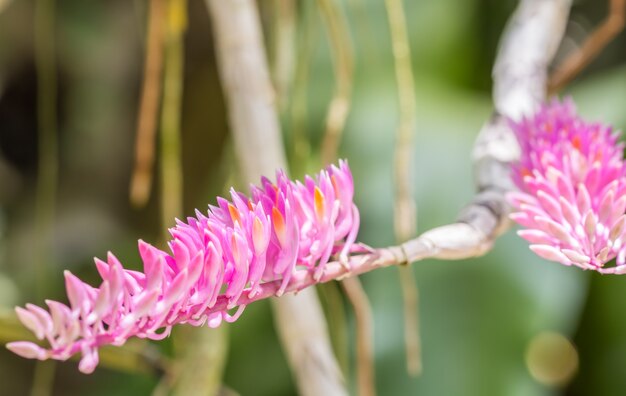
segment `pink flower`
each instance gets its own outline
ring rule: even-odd
[[[98,363],[98,347],[108,344],[121,345],[132,336],[157,340],[168,336],[173,325],[184,323],[200,326],[207,322],[209,327],[219,326],[222,321],[235,322],[245,307],[245,302],[253,300],[264,282],[277,280],[282,283],[277,296],[285,291],[293,274],[299,271],[311,271],[318,280],[323,273],[325,265],[333,254],[338,254],[345,263],[355,240],[359,225],[359,213],[353,202],[353,180],[347,163],[343,161],[324,170],[314,179],[307,177],[303,183],[290,181],[283,172],[278,171],[276,185],[264,178],[260,187],[252,187],[251,199],[231,189],[231,201],[217,198],[217,206],[210,206],[207,216],[197,211],[195,218],[188,218],[186,223],[179,221],[170,231],[172,238],[168,243],[170,254],[139,240],[139,250],[145,272],[126,270],[114,255],[109,253],[106,261],[95,259],[97,269],[103,280],[99,288],[91,287],[66,270],[65,277],[69,306],[59,302],[47,300],[49,311],[32,304],[15,308],[19,319],[41,340],[46,339],[50,346],[46,349],[27,341],[8,343],[7,348],[25,358],[65,360],[77,352],[82,352],[79,370],[90,374]]]
[[[626,273],[626,255],[625,236],[626,182],[623,155],[624,144],[618,143],[619,132],[612,132],[611,127],[597,123],[588,123],[577,116],[572,102],[567,100],[562,103],[555,101],[541,108],[534,116],[512,124],[521,147],[521,159],[513,168],[513,179],[521,191],[510,194],[509,199],[517,211],[511,215],[512,219],[524,227],[518,234],[531,243],[530,249],[543,258],[567,265],[572,265],[605,273]],[[605,263],[617,257],[616,267],[605,267]]]

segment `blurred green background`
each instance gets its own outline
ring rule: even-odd
[[[57,98],[59,169],[50,247],[44,251],[37,239],[37,163],[41,148],[37,133],[37,82],[33,41],[35,2],[28,0],[0,1],[0,314],[0,343],[15,339],[21,330],[6,325],[14,304],[43,303],[43,296],[64,300],[62,269],[96,283],[97,275],[91,259],[113,250],[129,268],[139,267],[136,239],[157,243],[162,233],[158,179],[146,207],[135,210],[129,203],[128,188],[133,164],[135,129],[143,69],[147,2],[139,0],[78,1],[57,0],[55,33],[58,92]],[[424,373],[418,378],[408,377],[405,366],[402,307],[397,268],[379,270],[361,277],[374,310],[377,391],[382,395],[619,395],[626,389],[626,306],[619,305],[626,296],[626,278],[594,275],[541,260],[530,253],[525,243],[511,231],[498,241],[494,250],[483,258],[454,262],[424,261],[413,266],[420,293],[420,315]],[[500,34],[517,1],[510,0],[404,0],[418,103],[413,176],[419,231],[452,221],[473,193],[470,153],[474,138],[491,113],[490,76]],[[374,246],[393,244],[392,171],[393,142],[398,120],[396,84],[386,11],[382,0],[338,0],[333,2],[348,22],[355,51],[354,92],[339,154],[351,162],[362,221],[360,241]],[[232,184],[245,186],[248,181],[240,180],[229,134],[206,5],[203,0],[188,0],[189,23],[186,35],[182,127],[183,194],[185,215],[192,215],[194,207],[203,209]],[[294,78],[287,95],[279,98],[286,147],[295,177],[320,168],[319,152],[327,109],[335,82],[329,39],[316,1],[295,1],[297,14],[295,35]],[[274,330],[268,301],[251,305],[236,324],[228,326],[230,344],[224,384],[241,395],[290,395],[296,392]],[[626,129],[626,34],[621,34],[565,91],[574,98],[582,115]],[[75,361],[56,365],[52,395],[149,395],[160,380],[157,374],[101,366],[90,376],[79,374]],[[573,49],[606,15],[608,2],[595,0],[575,0],[566,36],[557,60]],[[0,347],[0,395],[29,395],[36,363],[19,358]],[[355,386],[353,313],[345,301],[338,301],[346,307],[348,329],[331,321],[336,341],[347,335],[348,344],[339,347],[352,392]],[[277,41],[277,1],[258,0],[270,61]],[[563,363],[576,363],[571,356],[559,356],[559,338],[544,335],[557,333],[572,341],[579,357],[576,373],[560,382],[553,375]],[[541,351],[557,350],[545,359],[532,357],[528,350],[539,341]],[[171,339],[151,346],[166,356],[172,352]]]

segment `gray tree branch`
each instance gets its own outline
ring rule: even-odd
[[[458,216],[457,222],[430,230],[402,245],[409,262],[427,258],[450,259],[460,259],[479,256],[490,250],[495,239],[510,226],[508,216],[510,209],[505,196],[513,187],[510,176],[510,164],[519,158],[519,145],[508,125],[507,118],[516,119],[533,112],[546,99],[548,68],[562,39],[571,6],[571,0],[521,0],[517,9],[511,18],[501,40],[497,58],[493,70],[493,99],[495,110],[493,117],[484,125],[478,136],[472,153],[477,194]]]

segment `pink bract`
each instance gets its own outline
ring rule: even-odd
[[[571,100],[566,100],[562,103],[556,101],[544,106],[533,116],[512,124],[521,148],[521,160],[513,166],[513,180],[521,191],[509,194],[509,200],[516,210],[510,217],[524,228],[517,233],[531,243],[530,249],[545,259],[604,273],[626,273],[626,247],[624,243],[626,226],[626,182],[623,155],[624,144],[618,142],[619,134],[606,125],[587,122],[579,117]],[[605,266],[615,258],[616,266]]]
[[[47,299],[48,310],[29,304],[15,309],[19,318],[40,340],[46,339],[51,347],[46,349],[27,341],[8,343],[7,348],[25,358],[66,360],[75,353],[82,353],[79,370],[90,374],[98,364],[98,347],[108,344],[120,346],[132,336],[157,340],[168,336],[173,325],[184,323],[200,326],[206,323],[211,327],[236,320],[246,306],[238,302],[242,296],[253,298],[264,281],[282,281],[278,295],[282,295],[295,271],[311,271],[318,280],[323,273],[325,264],[336,253],[344,263],[358,233],[359,213],[353,202],[353,179],[347,163],[341,160],[338,167],[333,165],[320,172],[315,179],[307,176],[303,183],[290,181],[282,170],[277,173],[276,184],[263,177],[260,187],[252,186],[251,198],[231,189],[231,201],[218,197],[216,206],[210,206],[207,216],[197,211],[195,218],[188,218],[186,223],[177,220],[177,225],[169,230],[172,238],[168,243],[170,254],[139,240],[139,251],[143,264],[144,272],[126,270],[115,256],[109,253],[106,261],[95,259],[97,269],[103,280],[99,287],[91,287],[66,270],[65,279],[69,305]],[[218,298],[228,304],[217,304]]]

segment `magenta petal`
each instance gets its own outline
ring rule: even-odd
[[[176,264],[179,272],[188,267],[190,260],[190,256],[189,252],[187,248],[180,240],[174,239],[171,243],[171,248],[174,254],[174,259],[176,260]]]
[[[123,288],[124,279],[123,278],[123,268],[121,264],[113,254],[109,253],[108,256],[109,271],[107,280],[109,281],[110,291],[112,302],[116,301],[119,294],[122,292]]]
[[[104,281],[101,286],[97,297],[94,303],[94,306],[91,313],[88,317],[87,321],[90,325],[102,316],[107,313],[108,308],[111,306],[110,301],[110,290],[108,281]]]
[[[187,280],[188,271],[185,269],[179,273],[170,285],[165,294],[163,300],[163,304],[168,307],[175,303],[181,296],[185,291],[185,287]]]
[[[205,275],[206,276],[205,281],[206,287],[210,289],[210,296],[209,300],[210,306],[214,304],[218,296],[222,284],[224,273],[222,262],[222,255],[218,251],[216,245],[209,241],[208,248],[208,259],[206,264]]]
[[[71,306],[75,310],[81,310],[85,306],[86,298],[86,293],[82,282],[70,272],[66,270],[64,271],[66,288],[67,293]]]
[[[100,275],[103,280],[108,278],[109,274],[109,265],[101,260],[97,258],[93,258],[97,269]]]
[[[139,253],[145,266],[146,261],[147,262],[151,262],[155,259],[155,255],[153,250],[154,248],[149,244],[140,239],[139,241],[138,239],[138,247]]]
[[[133,313],[136,317],[140,317],[150,312],[155,306],[159,296],[160,290],[148,290],[139,296],[134,303],[134,308]]]
[[[204,268],[204,256],[203,251],[198,251],[194,257],[189,264],[189,272],[187,282],[190,287],[194,287],[193,286],[198,280],[201,275]]]
[[[225,293],[226,296],[230,297],[229,308],[232,308],[242,293],[248,280],[249,265],[249,254],[247,245],[244,239],[237,233],[233,233],[232,238],[231,247],[233,254],[234,265],[235,267],[231,280]]]
[[[165,276],[165,269],[166,265],[164,256],[154,257],[152,263],[148,266],[150,271],[146,271],[146,289],[150,290],[154,290],[161,289],[164,282]]]

